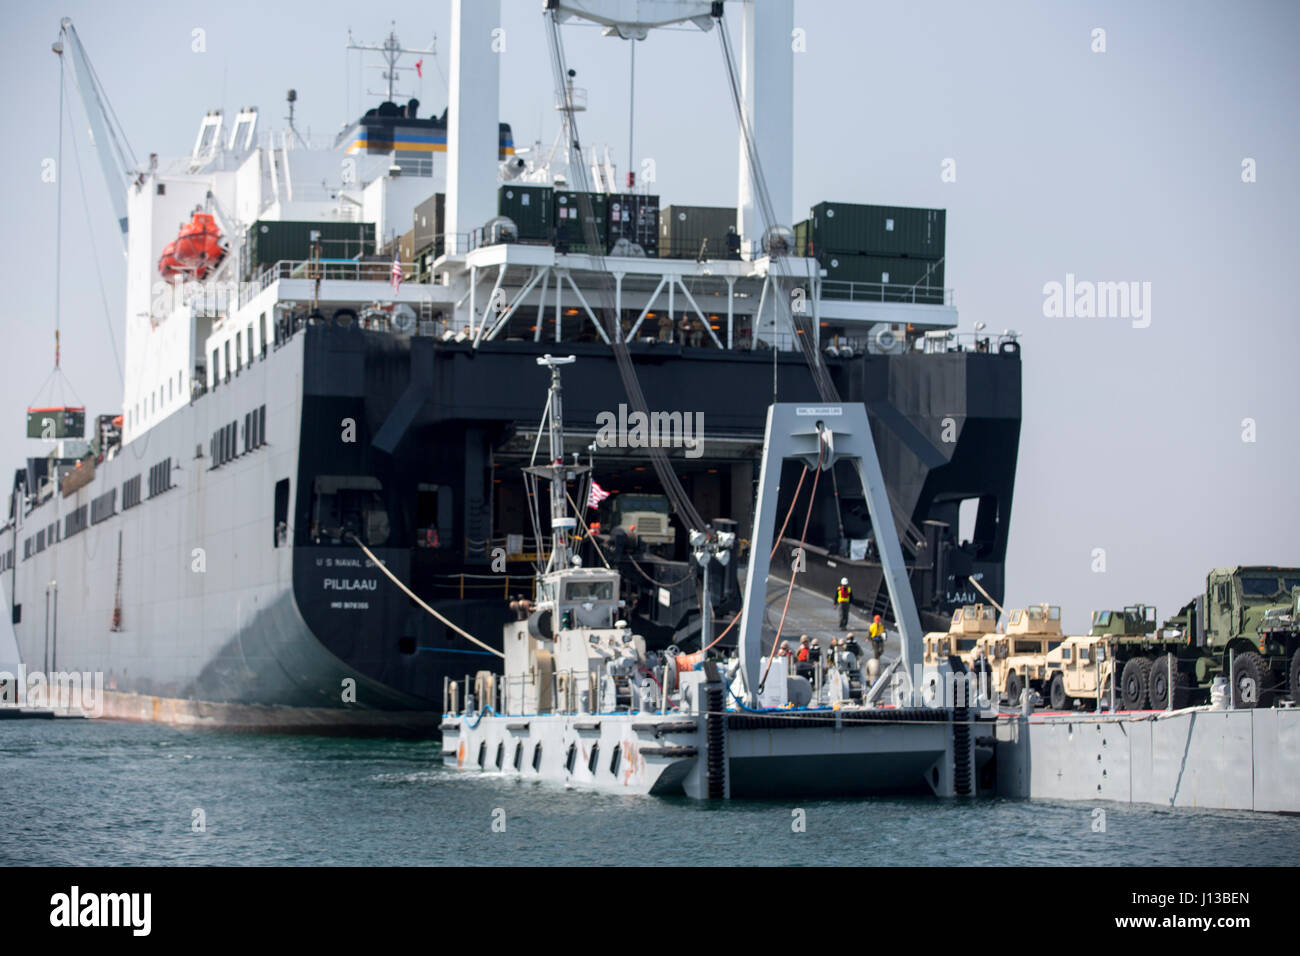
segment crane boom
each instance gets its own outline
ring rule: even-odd
[[[60,25],[60,35],[66,42],[54,48],[60,54],[65,50],[70,53],[79,92],[89,123],[90,132],[118,222],[124,247],[128,230],[127,187],[130,171],[135,164],[128,145],[113,113],[71,19],[63,18]]]

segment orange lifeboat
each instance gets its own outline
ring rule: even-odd
[[[182,226],[176,240],[166,246],[159,261],[158,268],[160,275],[169,280],[179,275],[185,275],[201,281],[217,266],[225,255],[225,251],[221,244],[221,234],[211,214],[195,212],[191,221]]]
[[[169,281],[178,275],[183,274],[184,270],[180,263],[175,256],[176,242],[172,241],[166,245],[159,260],[158,269],[161,276]]]

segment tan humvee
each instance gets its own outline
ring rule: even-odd
[[[954,610],[949,632],[932,632],[925,635],[923,640],[925,665],[932,666],[947,660],[949,656],[957,656],[969,666],[974,657],[978,639],[996,629],[996,612],[991,606],[979,604],[965,606]]]
[[[1114,665],[1114,649],[1112,645],[1112,635],[1084,635],[1067,637],[1046,655],[1049,673],[1047,699],[1052,710],[1070,710],[1075,699],[1087,701],[1097,710],[1099,699],[1105,707],[1110,708],[1111,684]]]
[[[1026,686],[1046,696],[1049,674],[1047,664],[1047,654],[1062,642],[1060,607],[1055,605],[1041,604],[1010,611],[1004,633],[986,634],[978,639],[976,650],[983,649],[992,671],[991,687],[1011,704],[1016,704]]]

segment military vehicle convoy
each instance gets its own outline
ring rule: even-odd
[[[1039,693],[1056,710],[1069,710],[1077,700],[1096,709],[1111,706],[1128,710],[1178,708],[1207,701],[1215,677],[1227,677],[1235,707],[1266,707],[1287,697],[1300,701],[1300,569],[1258,566],[1213,569],[1207,576],[1205,590],[1159,627],[1155,607],[1136,603],[1118,611],[1094,611],[1089,635],[1062,636],[1059,608],[1044,604],[1011,611],[1004,634],[990,626],[991,609],[976,604],[955,611],[950,632],[925,635],[926,663],[937,663],[940,657],[957,656],[969,667],[982,648],[994,674],[991,683],[1009,703],[1017,702],[1024,687]]]

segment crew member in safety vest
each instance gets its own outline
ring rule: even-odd
[[[882,619],[880,614],[876,614],[870,627],[868,632],[875,658],[878,659],[882,656],[883,651],[885,630],[882,623]]]
[[[847,627],[852,592],[847,578],[842,578],[840,584],[835,591],[835,602],[839,611],[839,627],[842,629]]]

